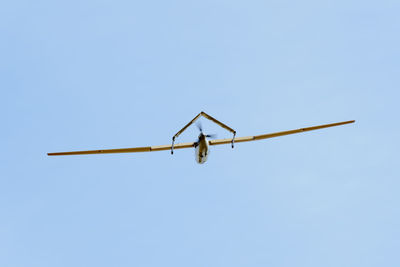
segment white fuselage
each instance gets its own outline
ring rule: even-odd
[[[202,164],[206,162],[209,154],[209,145],[208,141],[204,135],[200,135],[199,138],[195,151],[196,162],[200,164]]]

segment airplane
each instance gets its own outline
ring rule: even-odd
[[[356,121],[354,120],[346,121],[321,125],[278,132],[252,136],[240,137],[236,138],[236,131],[206,113],[202,111],[172,137],[172,144],[170,145],[153,146],[115,149],[90,150],[86,151],[56,152],[46,154],[49,156],[74,155],[97,154],[122,153],[150,152],[157,151],[170,150],[172,155],[174,153],[174,149],[195,148],[195,159],[197,163],[202,164],[207,161],[210,149],[210,146],[226,144],[231,144],[232,148],[234,148],[234,143],[253,141],[265,139],[315,130],[331,127],[353,123]],[[206,138],[211,138],[215,135],[210,135],[204,134],[201,125],[197,124],[200,131],[197,142],[183,143],[175,144],[176,138],[191,125],[201,116],[206,118],[217,124],[223,128],[231,132],[233,135],[232,139],[217,139],[209,140]]]

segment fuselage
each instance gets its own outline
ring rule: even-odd
[[[201,134],[199,136],[198,142],[196,143],[195,152],[196,162],[200,164],[202,164],[206,162],[209,154],[209,144],[207,139],[205,135]]]

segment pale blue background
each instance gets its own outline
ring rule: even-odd
[[[0,2],[0,87],[1,91],[0,226],[0,266],[192,266],[400,266],[399,149],[400,6],[399,1],[134,1],[13,1]],[[62,157],[47,157],[46,152],[168,144],[173,135],[202,109],[236,129],[239,137],[353,119],[357,119],[357,124],[239,145],[233,150],[228,146],[214,147],[206,165],[195,164],[193,149],[180,150],[172,157],[168,151],[153,153]],[[230,137],[228,133],[204,120],[205,130],[221,138]],[[179,138],[179,142],[196,140],[198,132],[193,126]]]

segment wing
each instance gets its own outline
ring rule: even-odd
[[[255,141],[258,140],[271,138],[276,137],[293,134],[300,133],[308,131],[316,130],[324,128],[332,127],[347,124],[353,123],[356,121],[354,120],[350,120],[352,121],[347,121],[335,123],[316,126],[285,131],[254,136],[240,137],[234,139],[235,143],[251,141]],[[208,144],[213,145],[230,144],[232,141],[232,139],[218,139],[214,140],[210,140]]]
[[[120,153],[126,153],[147,152],[169,150],[171,149],[171,145],[163,145],[161,146],[153,146],[143,147],[127,148],[115,149],[93,150],[83,151],[61,152],[49,153],[46,155],[51,156],[72,155],[98,154]],[[194,143],[179,143],[174,145],[174,149],[180,149],[194,147]]]

